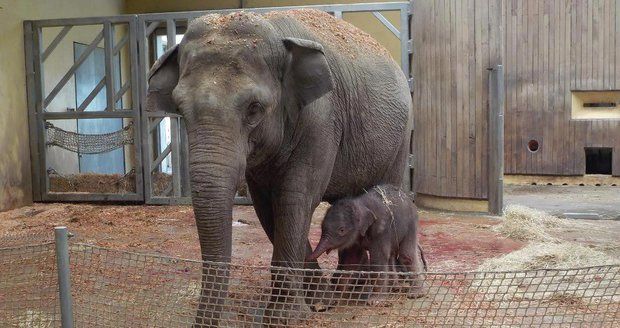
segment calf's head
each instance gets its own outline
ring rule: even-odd
[[[366,236],[367,231],[374,221],[374,216],[370,210],[362,204],[354,200],[348,199],[344,199],[334,203],[328,210],[323,220],[321,227],[321,238],[315,250],[308,256],[307,260],[312,260],[317,259],[322,253],[328,253],[332,250],[337,249],[347,248],[359,242],[362,238]]]

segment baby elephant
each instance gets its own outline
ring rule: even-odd
[[[385,272],[393,270],[395,265],[400,265],[400,270],[413,273],[415,277],[410,281],[411,285],[409,292],[410,297],[423,297],[422,278],[420,274],[425,268],[425,263],[421,250],[418,246],[418,222],[417,209],[410,197],[397,187],[390,185],[379,185],[364,194],[354,198],[347,198],[336,201],[327,212],[322,223],[322,233],[319,243],[314,251],[308,256],[308,260],[317,259],[322,253],[337,249],[359,249],[368,252],[370,257],[368,269],[372,271],[379,271],[384,272],[381,276],[375,275],[375,283],[374,292],[384,293],[388,292],[388,280]],[[370,298],[377,298],[374,294]]]

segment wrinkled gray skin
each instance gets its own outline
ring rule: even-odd
[[[179,45],[167,51],[151,68],[146,105],[148,110],[181,113],[187,125],[192,199],[203,260],[229,261],[231,257],[231,223],[233,200],[236,188],[245,175],[258,217],[273,246],[272,265],[302,267],[306,256],[312,250],[307,239],[312,213],[321,200],[332,200],[361,193],[364,189],[380,183],[402,183],[410,141],[408,133],[411,127],[411,99],[405,77],[395,61],[360,43],[332,38],[349,49],[348,54],[325,40],[329,35],[318,38],[294,11],[283,15],[260,16],[250,13],[239,13],[220,18],[210,15],[192,21]],[[213,304],[217,295],[225,295],[227,279],[206,277],[201,303]],[[294,279],[272,282],[274,297],[268,308],[273,310],[277,301],[295,296],[282,289],[297,283]],[[201,324],[217,326],[219,305],[205,305],[198,314],[205,317]],[[334,19],[324,12],[305,11],[315,17]],[[318,267],[314,261],[305,266]],[[223,283],[212,286],[211,282]]]
[[[424,271],[426,266],[418,242],[418,220],[417,209],[412,200],[406,193],[399,188],[391,185],[382,185],[374,188],[366,193],[354,198],[347,198],[337,201],[327,212],[321,226],[322,231],[321,238],[315,250],[308,256],[307,260],[316,260],[321,254],[336,249],[347,252],[361,250],[368,251],[370,257],[368,266],[369,271],[380,271],[384,272],[397,270],[396,265],[400,266],[399,270],[407,272],[420,273]],[[377,296],[388,291],[388,274],[382,273],[378,280],[371,281],[375,286],[374,291]],[[419,297],[423,295],[421,276],[416,275],[410,282],[411,286],[409,293],[409,297]]]

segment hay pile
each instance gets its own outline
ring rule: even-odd
[[[480,265],[478,269],[481,271],[501,271],[524,270],[570,268],[616,264],[620,263],[617,258],[611,256],[600,250],[569,242],[536,242],[530,244],[523,248],[500,257],[489,259]]]
[[[566,224],[560,219],[544,212],[519,205],[510,205],[505,208],[503,222],[492,229],[500,233],[505,236],[513,239],[525,241],[556,241],[557,239],[551,236],[548,231],[552,228],[556,228]]]
[[[503,221],[491,229],[507,237],[532,242],[525,247],[500,257],[486,260],[478,267],[478,271],[501,271],[583,267],[600,265],[619,264],[620,260],[609,252],[609,247],[595,246],[588,246],[573,242],[565,241],[556,236],[561,236],[562,231],[568,229],[588,229],[588,222],[563,220],[541,211],[518,205],[510,205],[505,209]]]

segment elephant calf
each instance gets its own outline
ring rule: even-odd
[[[326,214],[322,224],[322,233],[319,243],[314,251],[308,256],[308,260],[316,260],[321,254],[335,249],[339,249],[339,257],[346,255],[346,259],[339,258],[339,268],[345,261],[349,268],[354,267],[350,261],[351,253],[360,255],[352,258],[360,258],[359,268],[367,268],[381,273],[373,276],[374,291],[370,298],[375,300],[380,294],[388,292],[388,276],[387,271],[396,270],[415,274],[414,278],[409,281],[410,285],[408,296],[413,298],[423,296],[423,281],[421,274],[426,268],[426,263],[421,249],[418,244],[418,220],[417,209],[412,200],[403,190],[391,185],[381,185],[375,187],[366,193],[354,198],[347,198],[336,201]],[[364,265],[363,261],[366,257],[366,250],[369,255],[369,265]]]

